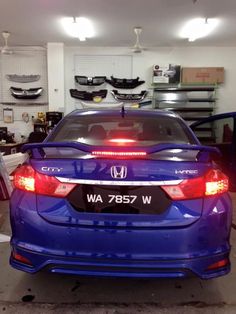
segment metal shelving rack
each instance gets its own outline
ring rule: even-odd
[[[216,107],[216,91],[217,87],[216,85],[198,86],[164,86],[154,87],[153,92],[152,107],[155,109],[163,109],[175,112],[179,114],[188,124],[210,116],[214,114]],[[206,139],[214,138],[214,131],[213,127],[210,123],[208,127],[202,129],[198,128],[199,138]]]

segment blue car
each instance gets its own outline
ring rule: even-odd
[[[228,178],[218,165],[219,151],[216,147],[202,146],[194,133],[180,117],[172,112],[155,110],[77,110],[64,117],[43,143],[27,144],[22,149],[30,154],[27,162],[18,168],[14,176],[14,189],[10,202],[10,211],[12,232],[10,264],[15,268],[30,273],[46,270],[55,273],[82,275],[151,278],[160,277],[177,278],[195,275],[203,279],[212,278],[227,274],[230,270],[230,233],[232,214],[231,200],[228,194]]]

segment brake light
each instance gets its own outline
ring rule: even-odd
[[[26,191],[30,191],[34,192],[35,190],[35,172],[33,168],[29,166],[24,165],[16,169],[13,179],[14,186],[19,189],[22,189]]]
[[[17,169],[15,173],[13,182],[15,187],[22,190],[27,191],[33,192],[37,194],[52,196],[61,197],[66,197],[72,190],[76,185],[71,183],[63,183],[58,180],[54,177],[38,173],[29,165],[24,165]]]
[[[146,152],[142,151],[125,152],[115,151],[92,151],[92,155],[100,156],[105,157],[141,157],[146,156]]]
[[[219,170],[212,170],[206,174],[206,188],[205,195],[213,195],[223,193],[227,191],[228,191],[229,186],[229,182],[228,178],[224,173]]]
[[[135,143],[136,141],[132,139],[118,138],[114,138],[116,139],[110,139],[109,142],[119,144],[117,145],[122,145],[126,144]]]
[[[209,196],[221,194],[228,191],[229,184],[228,178],[224,173],[219,170],[211,169],[205,176],[191,179],[183,180],[180,184],[176,185],[167,185],[161,187],[173,200],[179,200],[199,198]]]

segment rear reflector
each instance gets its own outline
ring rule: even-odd
[[[28,259],[21,255],[13,251],[12,254],[12,258],[17,261],[22,263],[25,264],[32,266],[32,264]]]
[[[229,259],[227,258],[224,259],[219,261],[215,263],[214,263],[207,267],[207,270],[214,270],[220,268],[227,267],[225,266],[229,265]]]
[[[207,196],[211,196],[221,194],[228,191],[229,184],[227,176],[222,172],[218,170],[211,169],[204,177],[201,177],[184,180],[178,185],[168,185],[162,186],[162,189],[168,194],[171,199],[175,200],[179,200],[199,198]]]
[[[110,151],[92,151],[92,155],[94,155],[104,157],[114,157],[118,156],[119,157],[139,157],[146,156],[146,152],[141,151],[131,152]]]
[[[71,183],[63,183],[58,180],[54,177],[38,173],[29,165],[24,165],[16,170],[14,177],[14,186],[19,189],[26,191],[35,192],[33,193],[44,195],[60,197],[66,197],[72,190],[76,185]]]

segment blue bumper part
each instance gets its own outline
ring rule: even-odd
[[[11,256],[10,262],[13,267],[30,273],[34,273],[44,269],[50,272],[81,275],[158,278],[167,277],[183,277],[195,275],[203,279],[211,278],[226,274],[230,271],[230,263],[217,269],[207,270],[210,265],[229,258],[230,247],[229,239],[231,224],[231,204],[229,196],[226,194],[213,201],[209,199],[205,201],[204,207],[208,209],[197,221],[187,226],[179,227],[157,228],[159,227],[136,228],[104,226],[72,226],[50,223],[40,216],[37,211],[21,207],[11,210],[11,218],[13,235],[11,241],[12,251],[26,258],[31,262],[32,266],[24,264],[16,260]]]

